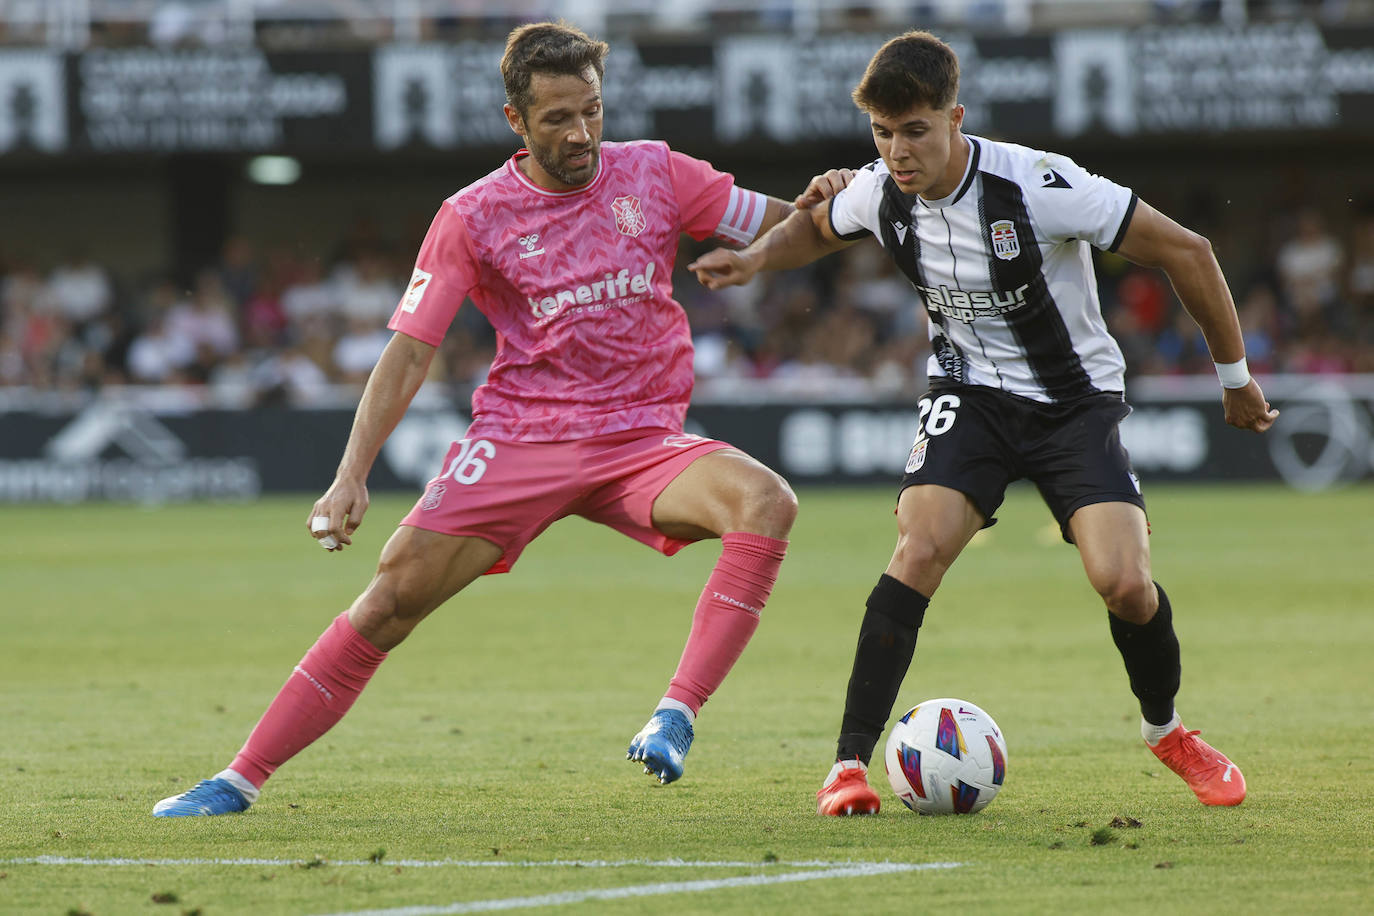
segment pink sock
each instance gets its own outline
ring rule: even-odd
[[[733,532],[723,535],[723,550],[697,605],[690,634],[678,667],[665,696],[684,703],[696,713],[721,683],[750,640],[759,623],[759,615],[771,592],[788,542],[754,534]]]
[[[353,628],[344,612],[337,617],[301,660],[259,721],[230,767],[260,788],[276,769],[331,728],[350,708],[386,655],[372,645]]]

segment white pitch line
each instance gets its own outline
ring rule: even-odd
[[[680,882],[670,882],[623,887],[564,892],[533,896],[456,903],[434,906],[418,906],[345,912],[332,916],[442,916],[536,907],[558,906],[592,900],[606,900],[702,892],[712,890],[799,882],[833,878],[869,876],[924,870],[955,868],[959,863],[861,863],[822,870]]]
[[[561,859],[536,861],[464,860],[451,859],[427,860],[383,858],[379,861],[322,859],[322,864],[329,867],[374,867],[378,865],[390,867],[433,868],[451,867],[464,868],[616,868],[639,867],[662,868],[802,868],[825,869],[856,867],[942,868],[956,868],[959,863],[925,863],[918,865],[903,863],[842,862],[813,860],[763,862],[757,861],[696,861],[679,859],[589,860],[569,860]],[[288,867],[312,864],[312,859],[227,858],[170,858],[74,857],[43,855],[32,857],[0,859],[0,865],[18,866],[23,865],[106,867],[149,866],[247,866]]]

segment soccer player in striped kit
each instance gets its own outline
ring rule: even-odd
[[[722,681],[754,632],[782,561],[797,504],[786,481],[739,449],[682,431],[693,380],[692,345],[684,310],[672,297],[670,280],[681,233],[745,244],[789,215],[792,205],[735,186],[731,176],[655,141],[603,143],[601,83],[607,46],[568,26],[541,22],[512,31],[502,62],[507,120],[526,145],[502,166],[444,201],[423,243],[410,281],[389,324],[395,333],[366,385],[335,481],[311,509],[308,529],[330,551],[348,546],[368,509],[367,472],[427,374],[433,356],[459,306],[469,297],[498,331],[498,350],[487,380],[473,395],[473,422],[383,549],[374,580],[304,655],[228,769],[153,807],[155,816],[215,815],[246,810],[272,772],[339,721],[387,655],[422,619],[482,574],[509,571],[526,545],[556,519],[576,514],[607,525],[668,555],[699,539],[721,538],[723,552],[698,601],[681,661],[655,711],[630,743],[628,755],[664,784],[681,777],[697,712]],[[834,172],[814,179],[796,203],[808,207],[844,185]]]
[[[1182,725],[1173,705],[1182,672],[1169,599],[1152,577],[1144,500],[1117,431],[1126,414],[1123,356],[1102,320],[1089,245],[1165,271],[1216,359],[1226,419],[1232,426],[1263,432],[1278,417],[1246,369],[1243,339],[1232,298],[1209,242],[1142,202],[1131,191],[1086,171],[1064,157],[961,133],[958,60],[949,46],[927,32],[913,31],[889,41],[876,53],[852,97],[869,118],[879,159],[857,172],[849,186],[809,212],[795,214],[741,252],[717,249],[689,265],[710,289],[749,281],[758,270],[796,267],[869,236],[875,237],[914,287],[928,317],[930,389],[919,401],[919,430],[905,469],[897,508],[898,540],[892,559],[867,601],[848,689],[835,762],[818,793],[818,812],[828,815],[874,813],[880,798],[867,784],[866,769],[912,659],[919,627],[945,572],[977,531],[992,524],[1008,483],[1021,477],[1034,481],[1068,541],[1078,547],[1089,580],[1107,605],[1110,628],[1140,706],[1145,743],[1208,805],[1236,805],[1245,797],[1245,781],[1237,766]]]

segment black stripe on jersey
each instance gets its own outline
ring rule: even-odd
[[[920,266],[920,241],[916,229],[915,197],[902,192],[889,175],[885,180],[878,215],[882,243],[885,250],[916,290],[927,310],[928,318],[940,328],[940,333],[932,337],[932,346],[938,362],[949,377],[959,383],[966,380],[964,355],[944,332],[946,316],[925,304],[925,294],[921,291],[926,285]],[[899,234],[897,225],[906,226],[905,232]]]
[[[1123,241],[1137,205],[1138,197],[1135,193],[1132,193],[1129,203],[1119,229],[1107,250],[1111,252],[1115,252]]]
[[[979,216],[994,289],[1007,293],[1026,286],[1026,304],[1004,316],[1009,327],[1024,352],[1028,368],[1049,396],[1056,401],[1073,399],[1096,392],[1075,349],[1066,325],[1042,273],[1043,261],[1021,189],[1016,183],[990,173],[982,173],[983,193],[979,201]],[[1015,228],[1019,251],[1010,261],[994,254],[991,225],[1000,220],[1009,220]]]
[[[981,145],[971,137],[966,137],[971,147],[971,160],[964,181],[951,201],[950,206],[961,200],[970,187],[977,176],[981,154]]]

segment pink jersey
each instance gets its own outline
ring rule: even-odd
[[[527,441],[560,441],[646,427],[681,429],[693,384],[692,344],[685,312],[672,296],[671,276],[682,231],[700,240],[712,234],[740,244],[753,239],[763,219],[766,197],[734,187],[733,177],[655,141],[601,144],[599,171],[586,186],[562,193],[539,188],[516,165],[528,152],[521,150],[500,168],[450,197],[439,210],[421,247],[410,283],[388,327],[436,346],[462,303],[469,297],[495,327],[499,346],[487,380],[473,395],[473,434]]]

